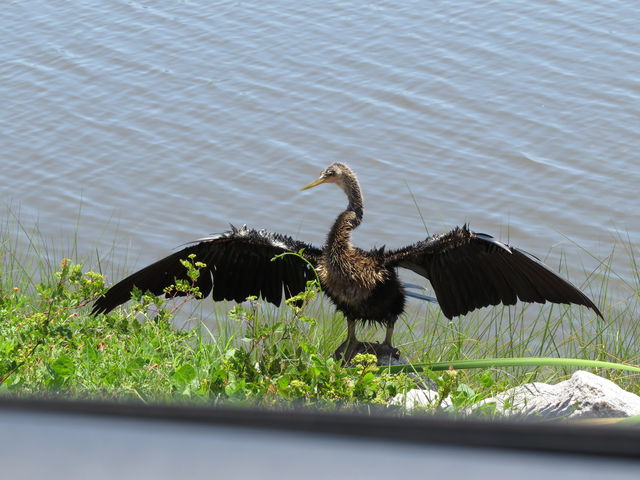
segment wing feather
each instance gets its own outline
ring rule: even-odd
[[[243,227],[238,229],[234,227],[229,231],[217,236],[207,237],[136,272],[114,285],[93,304],[92,314],[106,313],[130,299],[132,290],[136,287],[143,291],[148,291],[156,295],[162,295],[165,288],[175,283],[176,279],[188,280],[186,269],[180,262],[191,254],[196,254],[196,260],[206,264],[196,284],[204,297],[211,294],[214,300],[228,300],[243,301],[249,296],[260,296],[268,302],[279,304],[282,298],[283,288],[287,299],[305,289],[307,279],[313,278],[313,272],[303,260],[293,255],[288,255],[272,262],[272,258],[280,253],[304,251],[303,256],[315,266],[322,253],[320,249],[287,236]]]
[[[489,235],[472,232],[465,225],[443,235],[438,235],[399,250],[389,251],[385,254],[386,266],[407,268],[430,280],[441,308],[447,318],[465,314],[477,308],[500,303],[512,305],[519,299],[526,302],[574,303],[586,306],[602,317],[598,308],[587,296],[569,282],[563,279],[533,255],[498,241]]]

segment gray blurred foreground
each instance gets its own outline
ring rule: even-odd
[[[0,462],[3,479],[132,479],[176,480],[186,478],[316,479],[339,478],[454,478],[535,480],[555,478],[582,480],[592,478],[637,479],[640,463],[627,454],[625,458],[603,455],[540,452],[540,447],[528,451],[520,446],[518,451],[457,445],[455,439],[447,438],[447,445],[440,445],[429,439],[429,429],[425,427],[425,442],[405,439],[386,440],[379,434],[353,436],[327,432],[317,433],[298,428],[315,415],[300,414],[300,422],[291,428],[270,428],[230,425],[235,421],[203,419],[201,423],[193,415],[185,421],[176,420],[182,409],[170,407],[167,411],[177,413],[172,420],[157,418],[135,418],[135,414],[115,415],[87,412],[86,403],[76,414],[69,411],[7,407],[0,399]],[[298,413],[276,413],[271,424],[297,422]],[[366,416],[345,416],[345,425],[358,432],[358,423],[371,423]],[[484,439],[472,430],[459,438],[482,444]],[[406,426],[420,425],[424,419],[418,419],[413,423],[399,420],[398,433]],[[451,432],[464,430],[466,422],[451,422]],[[341,425],[340,416],[328,415],[326,424]],[[248,411],[246,419],[260,418],[256,411]],[[490,433],[484,433],[488,444],[497,443]],[[242,411],[232,410],[232,414],[243,420]],[[434,432],[445,426],[447,421],[435,425]],[[205,413],[217,410],[199,409]],[[143,413],[146,406],[138,406]]]

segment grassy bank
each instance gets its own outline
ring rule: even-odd
[[[412,375],[388,373],[365,361],[355,369],[346,369],[330,355],[345,337],[345,323],[313,285],[302,295],[303,306],[284,305],[277,310],[254,299],[241,305],[215,306],[213,313],[185,312],[184,298],[169,302],[141,295],[137,301],[108,315],[89,316],[90,302],[105,289],[104,277],[69,259],[55,261],[33,241],[28,252],[18,248],[14,233],[5,229],[2,235],[2,272],[0,283],[0,392],[151,401],[240,402],[262,405],[304,404],[342,409],[365,404],[386,404],[397,394],[415,386],[416,380]],[[414,363],[502,357],[560,356],[635,364],[640,364],[639,277],[622,301],[613,301],[606,279],[613,274],[605,261],[599,283],[584,286],[604,313],[605,321],[600,321],[588,310],[578,307],[536,305],[485,309],[450,322],[436,308],[414,305],[399,323],[395,339],[405,358]],[[435,382],[443,396],[452,393],[455,406],[464,406],[495,393],[532,380],[557,381],[576,368],[550,367],[520,367],[426,373]],[[640,394],[638,374],[609,370],[596,371],[630,390]],[[381,329],[366,328],[358,334],[362,339],[380,339]],[[632,249],[618,248],[626,254],[638,273]]]

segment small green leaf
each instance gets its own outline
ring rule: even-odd
[[[177,383],[182,384],[186,384],[190,382],[196,378],[196,370],[192,365],[188,364],[184,364],[177,369],[172,375],[172,377]]]
[[[467,397],[471,397],[475,395],[475,391],[470,387],[466,384],[459,384],[456,390],[459,393]]]
[[[58,357],[55,361],[51,363],[50,367],[55,373],[57,375],[61,377],[68,377],[74,374],[76,369],[74,364],[71,358],[65,355],[61,355],[63,356]]]

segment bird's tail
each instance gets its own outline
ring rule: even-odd
[[[411,291],[411,289],[423,290],[424,292],[425,288],[423,286],[406,282],[402,282],[403,287],[406,289],[405,294],[411,297],[423,300],[433,303],[439,303],[435,297]]]

